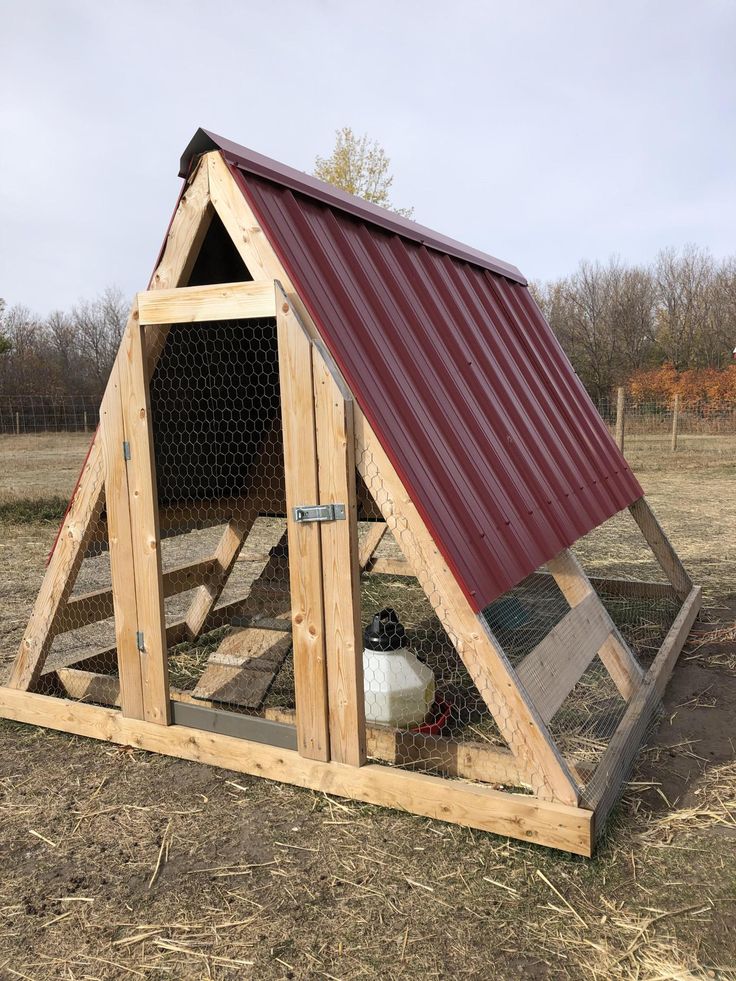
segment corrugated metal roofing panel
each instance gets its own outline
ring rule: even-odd
[[[516,267],[470,247],[390,211],[344,191],[297,170],[201,128],[195,134],[183,154],[180,163],[180,176],[186,177],[197,155],[218,148],[227,161],[245,172],[269,179],[282,186],[310,197],[431,248],[462,258],[522,283],[527,282]]]
[[[321,332],[322,336],[474,609],[478,611],[567,546],[642,495],[642,491],[526,287],[476,264],[427,246],[243,168],[231,169]]]

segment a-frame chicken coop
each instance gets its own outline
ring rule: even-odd
[[[518,270],[200,129],[182,160],[183,189],[148,290],[137,296],[102,404],[101,421],[66,515],[29,623],[0,694],[1,716],[267,777],[588,855],[631,767],[701,601],[645,497],[535,304]],[[375,644],[364,653],[363,630],[373,623]]]

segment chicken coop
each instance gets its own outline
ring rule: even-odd
[[[535,303],[518,269],[201,129],[181,158],[182,190],[148,288],[137,295],[101,406],[100,422],[55,545],[30,620],[0,692],[0,716],[209,764],[587,855],[623,789],[701,600],[633,475]]]

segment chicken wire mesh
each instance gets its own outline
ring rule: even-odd
[[[158,493],[163,540],[162,551],[164,578],[187,565],[215,560],[194,588],[166,597],[166,620],[171,639],[168,662],[173,696],[233,712],[256,714],[270,708],[294,711],[294,685],[291,658],[289,577],[277,342],[274,318],[175,327],[169,333],[150,385]]]
[[[527,686],[557,748],[578,785],[583,805],[597,799],[606,783],[624,780],[624,769],[596,768],[623,718],[629,698],[658,651],[681,606],[628,511],[623,511],[576,543],[573,553],[592,586],[584,630],[571,631],[573,597],[565,595],[546,567],[539,570],[487,606],[480,619],[502,650],[501,659],[517,672]],[[417,545],[407,527],[396,518],[375,462],[365,452],[359,462],[359,472],[379,504],[390,529],[365,567],[361,580],[362,621],[383,620],[384,650],[367,651],[364,659],[369,752],[380,743],[370,729],[387,726],[395,730],[397,750],[391,762],[399,766],[549,794],[543,775],[535,771],[533,758],[523,768],[499,767],[499,751],[524,746],[519,720],[474,666],[460,639],[452,636],[452,625],[436,585],[423,567]],[[603,647],[603,638],[617,650],[616,656],[606,650],[580,661],[579,679],[554,670],[533,676],[538,667],[530,656],[554,639],[553,654],[561,667],[573,656],[572,644],[585,648],[591,628],[600,632],[596,649]],[[616,657],[629,657],[633,681],[628,685],[616,669]],[[643,590],[630,584],[641,579],[652,584]],[[393,683],[397,694],[393,702],[385,693]],[[615,628],[610,642],[606,612]]]

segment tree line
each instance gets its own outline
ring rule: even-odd
[[[93,300],[79,302],[68,311],[54,311],[46,317],[40,317],[21,304],[9,307],[0,299],[0,394],[12,396],[25,395],[85,395],[101,399],[127,319],[130,304],[119,289],[110,287]]]
[[[582,260],[574,274],[547,282],[532,284],[532,292],[583,383],[595,400],[607,397],[617,385],[623,385],[665,363],[677,375],[704,369],[703,377],[712,377],[713,370],[728,368],[736,340],[736,256],[717,261],[707,250],[691,245],[679,250],[672,248],[661,250],[650,265],[630,264],[616,257],[605,263]]]

